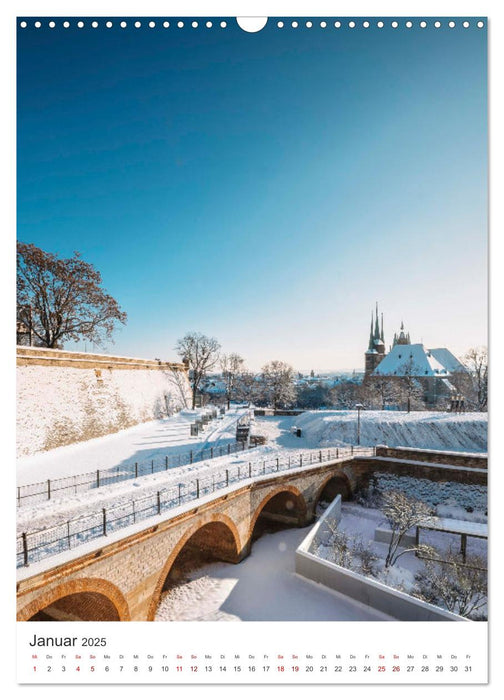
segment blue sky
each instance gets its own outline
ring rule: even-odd
[[[171,359],[176,340],[192,329],[218,337],[224,350],[240,352],[253,369],[272,359],[282,359],[301,369],[360,368],[367,343],[370,313],[377,299],[384,314],[386,342],[390,343],[403,318],[413,340],[431,347],[446,346],[458,354],[487,340],[487,220],[486,29],[455,27],[402,28],[277,29],[273,20],[259,34],[246,34],[230,19],[226,29],[197,27],[147,29],[144,17],[142,29],[121,29],[89,28],[28,28],[18,31],[18,238],[66,257],[78,250],[102,272],[104,285],[129,315],[128,325],[116,334],[112,352]]]

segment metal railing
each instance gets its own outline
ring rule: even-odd
[[[182,466],[232,454],[247,449],[246,443],[240,441],[198,450],[196,449],[170,455],[162,455],[141,463],[137,462],[106,469],[99,469],[81,474],[45,480],[40,482],[16,487],[16,500],[17,506],[32,505],[62,496],[73,495],[119,482],[163,471]]]
[[[369,456],[375,455],[375,448],[352,447],[350,448],[334,448],[323,450],[308,450],[248,462],[232,463],[221,469],[207,468],[208,474],[190,475],[186,481],[178,481],[142,498],[125,500],[115,505],[39,530],[21,533],[16,540],[16,564],[18,568],[77,547],[90,541],[158,515],[164,512],[228,487],[239,482],[268,474],[300,468],[327,461],[356,455]]]

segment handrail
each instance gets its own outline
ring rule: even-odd
[[[307,450],[297,453],[286,453],[241,464],[228,464],[220,470],[206,469],[207,474],[196,476],[189,475],[189,479],[182,482],[175,476],[173,483],[143,498],[126,500],[108,508],[104,508],[46,528],[22,533],[17,537],[16,545],[17,567],[25,566],[64,551],[72,549],[92,540],[136,523],[229,487],[232,484],[268,474],[311,466],[332,460],[358,455],[373,456],[376,448],[356,447],[349,448],[331,448],[324,450]]]

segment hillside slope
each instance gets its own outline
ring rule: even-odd
[[[361,411],[360,424],[360,444],[364,446],[373,446],[379,444],[445,450],[487,452],[488,413],[477,413],[455,414],[440,412],[417,412]],[[296,426],[301,428],[306,439],[321,446],[333,446],[357,444],[357,411],[310,411],[302,414],[296,418]]]

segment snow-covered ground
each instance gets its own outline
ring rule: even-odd
[[[202,435],[190,438],[190,425],[201,412],[185,410],[170,418],[147,422],[113,434],[63,447],[17,460],[17,484],[25,484],[104,469],[146,462],[192,449],[196,451],[213,445],[234,442],[236,422],[247,413],[246,409],[232,408],[222,420],[214,420]],[[485,451],[487,442],[487,413],[454,414],[431,412],[404,413],[385,411],[362,411],[361,416],[361,445],[373,446],[382,444],[457,451]],[[333,446],[345,446],[356,444],[357,416],[356,411],[310,411],[297,416],[256,417],[252,425],[252,433],[266,436],[270,449],[299,450]],[[298,438],[291,430],[295,427],[302,428],[302,437]]]
[[[370,446],[381,444],[391,446],[414,447],[439,450],[487,452],[488,413],[475,413],[455,414],[443,412],[432,412],[360,411],[360,444]],[[323,446],[342,446],[357,443],[357,411],[308,411],[295,418],[295,425],[301,429],[307,443]]]
[[[264,536],[253,545],[252,555],[238,565],[215,563],[207,565],[188,575],[188,581],[162,598],[157,619],[226,620],[351,620],[389,619],[353,601],[298,577],[294,574],[294,551],[308,531],[304,528],[284,531]],[[320,448],[339,447],[355,444],[356,412],[317,411],[296,416],[258,417],[252,421],[252,433],[265,435],[269,443],[244,454],[237,454],[175,468],[34,505],[26,504],[18,509],[18,531],[31,531],[56,526],[70,519],[91,517],[102,508],[116,508],[171,488],[183,481],[192,484],[198,477],[202,495],[211,498],[211,488],[205,492],[205,484],[216,484],[228,472],[230,490],[234,479],[248,477],[249,462],[253,464],[252,474],[261,477],[264,462],[282,466],[297,466],[297,461],[291,464],[292,455],[316,450],[317,461]],[[188,429],[197,412],[185,411],[171,418],[142,424],[114,434],[18,460],[18,483],[28,483],[160,458],[192,449],[196,452],[208,446],[234,442],[237,421],[247,413],[246,409],[234,408],[221,420],[212,421],[203,435],[191,439]],[[361,413],[361,445],[386,443],[435,449],[477,451],[486,447],[486,414],[455,415],[435,413],[391,414],[387,412]],[[417,479],[413,489],[436,492],[441,515],[448,515],[485,522],[482,511],[487,495],[480,489],[462,493],[442,493]],[[372,539],[378,515],[371,510],[364,514],[357,504],[344,504],[344,527]],[[408,588],[412,586],[418,560],[406,554],[400,568],[388,574],[389,582]],[[391,475],[383,475],[382,488],[408,487],[412,484],[384,483]],[[74,555],[74,550],[59,553],[56,557],[65,559]],[[83,549],[98,546],[99,539],[83,544]],[[29,569],[43,570],[44,560]],[[299,439],[293,431],[294,426],[303,429]],[[128,520],[122,533],[131,534]],[[140,529],[146,525],[140,521],[131,527]],[[118,531],[110,533],[109,540],[122,534]]]
[[[377,527],[388,527],[383,514],[378,508],[364,507],[353,502],[342,504],[340,521],[337,527],[338,532],[345,533],[349,539],[349,546],[353,549],[357,542],[370,549],[377,558],[373,565],[374,572],[371,577],[387,585],[410,594],[415,594],[416,584],[415,575],[424,569],[424,562],[411,551],[406,551],[393,566],[386,570],[384,564],[389,544],[375,541],[375,531]],[[460,550],[460,535],[425,529],[421,531],[420,543],[429,545],[435,549],[441,557],[451,549],[454,553]],[[467,557],[476,556],[486,561],[488,554],[488,543],[486,539],[467,537]],[[335,563],[334,547],[330,542],[332,535],[327,534],[321,543],[315,545],[315,552],[319,557]],[[350,567],[358,573],[361,573],[357,556]],[[481,522],[476,512],[473,517],[467,514],[466,520],[472,519],[476,522]],[[411,494],[414,489],[413,483],[410,488]]]
[[[35,533],[28,537],[46,557],[59,551],[60,541],[59,529],[64,528],[66,542],[67,522],[71,520],[72,548],[101,535],[102,508],[107,508],[110,535],[121,527],[129,530],[132,522],[140,530],[144,525],[141,518],[153,517],[169,508],[177,508],[199,496],[209,496],[217,489],[221,489],[251,475],[256,478],[270,471],[298,467],[300,451],[304,453],[304,465],[313,458],[318,462],[320,445],[332,442],[325,437],[324,427],[328,420],[345,412],[311,412],[298,416],[257,418],[252,423],[252,432],[267,436],[268,444],[250,451],[194,463],[139,477],[75,493],[53,491],[51,500],[30,503],[28,498],[21,500],[17,518],[18,532]],[[213,421],[202,436],[193,439],[189,435],[189,426],[196,416],[194,411],[183,411],[177,416],[140,425],[118,433],[19,460],[19,483],[29,483],[96,470],[141,463],[190,449],[195,453],[210,445],[224,445],[234,441],[236,422],[246,414],[248,410],[236,407],[227,413],[223,419]],[[471,505],[476,496],[483,504],[486,500],[486,490],[473,489],[462,504],[450,501],[449,494],[445,497],[446,514]],[[300,439],[291,431],[294,426],[306,426]],[[377,411],[370,423],[379,423],[379,417],[389,417]],[[161,507],[156,510],[157,493],[161,493]],[[410,430],[416,425],[408,418]],[[35,534],[46,528],[46,533]],[[420,414],[417,425],[424,417]]]
[[[265,535],[254,543],[250,556],[238,564],[211,563],[189,574],[186,582],[163,594],[155,619],[160,621],[175,620],[211,620],[228,621],[249,620],[262,621],[303,620],[307,621],[362,620],[391,620],[392,618],[339,594],[296,575],[294,571],[294,552],[309,530],[309,528],[291,529]]]
[[[172,455],[191,450],[197,451],[216,444],[225,445],[236,440],[236,422],[247,413],[247,409],[235,408],[226,413],[222,420],[217,419],[208,424],[205,431],[196,437],[190,437],[190,426],[205,410],[183,410],[174,417],[146,422],[113,434],[61,447],[17,460],[17,484],[26,484],[103,469],[147,462],[154,459]]]

